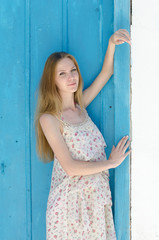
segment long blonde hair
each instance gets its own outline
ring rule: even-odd
[[[54,153],[47,140],[42,130],[41,126],[39,122],[39,119],[42,114],[47,113],[54,115],[59,115],[59,112],[63,111],[62,110],[62,99],[55,84],[55,71],[57,64],[61,59],[66,58],[70,58],[74,63],[77,69],[79,76],[79,82],[77,91],[74,94],[74,101],[80,105],[82,112],[83,110],[82,94],[83,86],[83,80],[81,75],[80,72],[78,64],[76,60],[72,55],[65,52],[54,52],[54,53],[50,55],[46,61],[40,82],[37,91],[38,89],[38,96],[37,107],[35,113],[34,119],[36,138],[36,149],[37,153],[40,158],[41,161],[45,163],[50,162],[54,160]]]

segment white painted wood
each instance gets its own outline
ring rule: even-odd
[[[132,240],[159,240],[159,222],[158,218],[159,214],[159,190],[159,144],[158,140],[159,134],[159,64],[158,56],[159,52],[159,2],[156,0],[149,1],[141,0],[140,1],[132,0],[132,23],[131,30],[132,44],[131,51],[132,67],[131,71],[132,81],[132,148],[132,211]]]

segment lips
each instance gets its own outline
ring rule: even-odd
[[[71,84],[67,85],[70,86],[77,84],[75,83],[73,83]]]

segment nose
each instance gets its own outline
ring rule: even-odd
[[[68,79],[71,80],[73,79],[73,73],[71,72],[69,73],[68,74]]]
[[[69,73],[68,76],[68,85],[69,85],[75,82],[75,80],[73,74],[74,73]]]

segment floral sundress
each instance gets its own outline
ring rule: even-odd
[[[50,190],[47,203],[46,216],[46,240],[116,240],[116,236],[112,212],[112,201],[109,183],[109,169],[95,174],[79,176],[70,176],[65,172],[55,155],[52,173]],[[84,121],[80,123],[69,123],[65,121],[61,115],[60,121],[63,123],[63,135],[64,139],[73,159],[85,161],[102,161],[107,159],[104,149],[107,145],[101,133],[89,116],[86,109],[84,109],[85,117]],[[76,104],[76,106],[80,108],[80,105]]]

